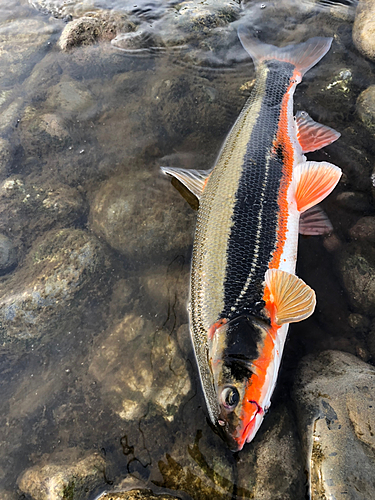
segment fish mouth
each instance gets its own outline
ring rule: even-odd
[[[255,400],[251,400],[247,402],[256,406],[256,409],[250,420],[245,427],[240,438],[239,443],[240,449],[247,443],[251,442],[257,431],[259,427],[264,415],[264,411],[262,407]],[[258,418],[261,417],[261,419]]]

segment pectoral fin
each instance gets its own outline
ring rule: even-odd
[[[314,206],[301,214],[299,222],[299,233],[303,235],[310,236],[323,235],[328,234],[333,231],[333,227],[328,217],[324,211],[318,206]]]
[[[265,281],[270,293],[270,300],[275,309],[275,321],[277,325],[288,323],[298,322],[310,316],[314,311],[316,303],[315,292],[299,278],[292,274],[276,269],[269,269],[265,275]]]
[[[297,165],[293,174],[293,180],[295,191],[295,197],[298,211],[302,213],[312,207],[319,203],[330,194],[339,181],[342,173],[340,168],[327,162],[317,162],[310,161]]]
[[[296,113],[297,137],[304,153],[315,151],[328,145],[337,140],[341,134],[335,130],[329,127],[316,122],[304,111],[299,111]]]
[[[199,199],[200,199],[209,176],[213,169],[207,170],[200,170],[186,169],[167,167],[161,167],[161,169],[166,175],[170,175],[178,180],[192,193]]]

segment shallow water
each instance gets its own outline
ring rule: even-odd
[[[215,3],[190,4],[173,1],[145,2],[36,0],[30,3],[20,0],[0,6],[0,112],[0,233],[8,237],[15,255],[0,267],[0,495],[7,499],[29,498],[19,486],[23,472],[34,466],[75,463],[88,455],[98,453],[99,478],[88,485],[90,499],[111,488],[147,487],[157,491],[177,491],[180,498],[277,498],[305,498],[306,488],[303,460],[291,394],[297,366],[303,355],[331,349],[346,351],[372,363],[375,352],[369,339],[371,308],[359,309],[345,292],[337,263],[339,253],[349,244],[349,230],[362,216],[374,214],[370,178],[375,156],[372,136],[355,113],[356,98],[373,82],[374,65],[359,55],[352,43],[351,32],[356,3],[347,1],[233,2],[224,14],[209,16]],[[307,110],[313,118],[342,132],[340,141],[308,157],[340,165],[346,175],[334,193],[323,205],[333,224],[334,236],[300,239],[298,273],[317,293],[319,307],[312,318],[291,328],[272,408],[254,442],[234,457],[209,426],[188,333],[186,308],[195,213],[160,173],[160,165],[210,169],[226,135],[247,98],[255,75],[253,66],[237,39],[236,29],[242,22],[255,31],[263,41],[280,45],[301,41],[312,36],[334,36],[334,46],[320,64],[309,71],[295,93],[295,110]],[[133,30],[64,53],[57,44],[67,21],[104,10],[127,15]],[[263,439],[281,439],[291,435],[296,470],[292,478],[278,468],[276,458],[260,481]],[[353,313],[361,316],[354,327]],[[271,434],[281,420],[276,435]]]

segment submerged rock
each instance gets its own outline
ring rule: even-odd
[[[368,216],[360,219],[357,222],[349,231],[350,235],[354,240],[367,241],[370,243],[375,244],[375,216]]]
[[[100,187],[92,203],[89,217],[91,229],[99,236],[103,238],[110,246],[131,259],[152,259],[159,255],[172,252],[179,252],[192,244],[193,222],[195,215],[170,185],[167,178],[158,172],[152,173],[138,170],[112,177]]]
[[[364,125],[368,128],[370,132],[375,133],[375,85],[372,85],[369,87],[360,94],[357,100],[356,109],[359,116]],[[375,20],[374,22],[374,39],[375,37]],[[375,11],[374,14],[375,17]]]
[[[15,266],[17,262],[17,251],[11,240],[6,236],[0,233],[0,274],[7,272]]]
[[[134,489],[134,490],[123,492],[107,492],[101,495],[97,500],[178,500],[181,498],[165,494],[153,494],[152,490],[144,489]]]
[[[292,412],[284,407],[279,406],[271,409],[270,413],[267,417],[262,434],[249,445],[246,445],[238,460],[238,485],[251,489],[252,497],[258,500],[271,500],[280,499],[291,500],[304,498],[305,488],[305,478],[299,439],[296,430],[296,425]],[[250,472],[254,463],[254,471]]]
[[[31,496],[33,500],[84,500],[88,498],[93,490],[105,480],[104,469],[105,471],[105,462],[102,456],[95,452],[89,453],[86,457],[74,460],[74,456],[78,454],[76,449],[70,449],[66,451],[65,456],[56,463],[56,457],[52,457],[51,462],[44,465],[35,466],[27,470],[19,477],[18,482],[19,489],[24,493]]]
[[[94,237],[81,230],[69,229],[64,229],[59,231],[51,231],[35,242],[21,267],[12,275],[0,284],[0,338],[3,343],[7,343],[13,340],[30,339],[38,339],[43,336],[59,335],[62,320],[73,321],[87,300],[91,300],[98,292],[99,287],[103,292],[103,284],[96,283],[105,266],[105,256],[100,242]],[[89,289],[91,294],[86,296]],[[81,293],[86,293],[84,298]]]
[[[158,414],[171,421],[191,388],[190,378],[185,361],[179,352],[177,342],[164,330],[159,330],[153,323],[133,314],[127,314],[123,320],[111,329],[105,338],[97,339],[97,348],[89,368],[89,374],[99,382],[103,398],[124,421],[135,420],[146,414]]]
[[[375,61],[375,4],[374,0],[359,0],[359,3],[357,7],[353,30],[353,42],[362,55],[370,59]]]
[[[120,31],[125,32],[134,30],[134,24],[129,22],[126,14],[114,13],[110,11],[93,12],[89,15],[80,17],[67,24],[62,33],[58,43],[62,50],[67,51],[75,47],[92,44],[99,41],[111,41]]]
[[[375,368],[352,355],[337,351],[326,351],[317,355],[308,356],[302,360],[294,390],[294,399],[296,404],[300,433],[303,437],[304,450],[306,459],[306,468],[309,474],[309,487],[312,500],[320,500],[324,498],[349,498],[355,500],[365,500],[375,497],[375,484],[372,479],[375,473],[375,440],[373,430],[375,426]]]
[[[341,253],[338,260],[338,268],[341,275],[342,281],[349,300],[355,309],[359,312],[373,316],[375,309],[375,254],[372,248],[368,245],[361,245],[353,244],[347,245]]]
[[[39,179],[25,178],[18,176],[11,176],[0,184],[0,233],[12,235],[13,244],[20,249],[31,246],[33,240],[45,231],[56,227],[70,225],[84,215],[86,207],[80,193],[74,188],[57,182],[49,183],[47,188]]]

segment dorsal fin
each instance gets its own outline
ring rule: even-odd
[[[297,128],[297,137],[302,149],[303,153],[311,152],[322,148],[337,140],[341,134],[332,128],[316,122],[304,111],[298,111],[295,116]]]
[[[200,199],[209,176],[213,169],[207,170],[202,170],[186,169],[167,167],[161,167],[161,169],[165,174],[176,178],[191,192],[199,199]]]

